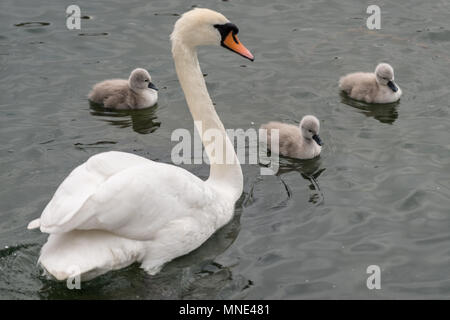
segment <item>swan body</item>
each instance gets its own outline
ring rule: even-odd
[[[299,126],[277,122],[270,122],[261,126],[261,129],[267,129],[267,134],[264,130],[260,130],[260,139],[267,142],[271,141],[272,130],[278,130],[279,138],[279,142],[278,153],[284,156],[301,159],[311,159],[317,157],[321,152],[322,141],[319,136],[320,124],[316,117],[309,115],[302,118]],[[270,142],[267,145],[270,150]]]
[[[391,103],[399,100],[402,94],[402,90],[394,83],[394,70],[389,64],[381,63],[376,68],[374,73],[370,73],[360,72],[348,74],[340,79],[339,84],[340,89],[346,93],[352,98],[356,100],[364,101],[368,103]]]
[[[178,76],[195,123],[202,123],[202,128],[216,130],[220,133],[218,137],[223,142],[224,152],[221,156],[212,152],[209,144],[203,141],[210,161],[210,177],[204,181],[182,168],[167,164],[155,162],[133,154],[113,151],[95,155],[73,170],[58,188],[39,219],[34,220],[27,226],[31,229],[37,228],[50,235],[42,249],[39,262],[47,272],[60,281],[74,276],[74,272],[87,280],[111,270],[122,268],[135,262],[141,263],[141,267],[151,274],[157,273],[164,264],[197,248],[217,230],[232,219],[235,203],[241,195],[243,187],[243,178],[240,165],[231,143],[209,97],[196,54],[196,47],[203,44],[227,45],[219,28],[229,29],[235,38],[237,32],[222,14],[206,9],[196,9],[186,13],[176,22],[172,36],[172,51]],[[240,43],[232,50],[251,58],[248,52]],[[194,41],[192,35],[196,34],[200,40]],[[233,161],[224,161],[231,157]]]
[[[95,85],[89,94],[88,99],[93,102],[104,105],[104,107],[114,109],[138,109],[150,107],[156,104],[158,97],[157,88],[152,82],[151,77],[147,70],[141,68],[137,68],[132,71],[128,80],[118,79],[105,80]]]

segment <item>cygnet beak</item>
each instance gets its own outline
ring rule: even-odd
[[[313,140],[320,146],[324,145],[323,144],[322,140],[321,139],[318,134],[314,134],[312,137]]]

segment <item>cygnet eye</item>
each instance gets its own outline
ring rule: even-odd
[[[146,79],[143,81],[148,82],[149,82],[149,79]]]

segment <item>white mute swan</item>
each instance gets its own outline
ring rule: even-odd
[[[259,131],[261,134],[260,139],[264,141],[271,141],[271,130],[279,130],[279,154],[293,158],[304,159],[312,159],[320,154],[323,143],[319,135],[320,125],[319,121],[315,116],[307,115],[302,118],[299,126],[292,125],[278,122],[270,122],[261,126],[261,129],[266,129],[268,134],[264,137],[264,130]],[[269,148],[271,144],[267,144]]]
[[[120,79],[116,79],[106,80],[96,84],[88,96],[89,100],[96,103],[103,104],[105,108],[118,109],[140,109],[150,107],[156,104],[158,97],[157,88],[153,83],[150,75],[146,69],[138,68],[132,71],[128,80]]]
[[[208,140],[203,142],[210,161],[210,176],[205,182],[181,167],[155,162],[133,154],[120,152],[108,152],[97,154],[71,172],[59,187],[39,219],[30,222],[29,229],[37,228],[50,235],[42,249],[39,261],[45,270],[60,280],[80,274],[83,281],[111,270],[122,268],[134,262],[140,262],[142,268],[151,274],[157,273],[165,263],[197,248],[217,230],[230,221],[233,215],[235,203],[241,195],[243,188],[243,176],[238,158],[212,103],[197,58],[196,47],[202,45],[221,45],[251,60],[253,56],[237,39],[238,28],[221,14],[207,9],[195,9],[184,14],[176,23],[171,38],[176,71],[190,110],[199,131],[202,126],[201,138],[206,130],[212,129],[219,133],[215,142],[220,142],[224,152],[212,152]]]
[[[399,100],[402,94],[402,90],[394,83],[394,70],[388,63],[380,63],[376,68],[374,73],[369,73],[359,72],[346,75],[340,79],[339,84],[340,89],[348,94],[351,98],[369,103],[391,103]]]

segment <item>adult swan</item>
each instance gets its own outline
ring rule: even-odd
[[[203,142],[210,161],[210,176],[205,182],[182,168],[167,164],[155,162],[133,154],[120,152],[105,152],[93,156],[72,171],[59,187],[39,218],[29,223],[28,229],[40,228],[41,232],[50,233],[47,243],[42,247],[39,262],[45,270],[59,280],[80,275],[82,280],[87,280],[111,270],[122,268],[138,261],[149,274],[155,274],[168,262],[197,248],[217,230],[230,221],[233,215],[235,203],[242,193],[243,179],[241,168],[233,147],[217,114],[210,99],[197,58],[196,47],[203,45],[220,45],[253,61],[253,56],[237,39],[238,28],[221,14],[208,9],[196,9],[186,13],[176,22],[171,38],[176,71],[193,118],[202,138],[204,132],[211,129],[216,133],[213,141],[222,147],[223,152],[212,147],[211,143]]]

